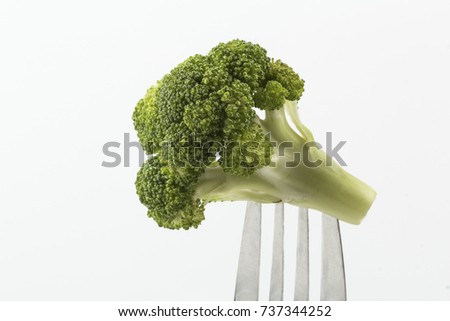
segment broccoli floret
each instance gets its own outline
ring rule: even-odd
[[[304,91],[304,82],[294,70],[283,62],[269,58],[264,48],[239,39],[217,45],[206,55],[195,55],[182,62],[147,91],[145,97],[138,102],[133,114],[134,125],[143,148],[150,157],[137,174],[136,187],[140,200],[148,209],[148,213],[160,226],[173,229],[197,227],[204,218],[204,208],[207,203],[217,201],[247,200],[265,203],[285,202],[291,204],[320,210],[347,222],[358,224],[366,214],[376,194],[370,187],[346,172],[315,145],[313,136],[310,131],[299,119],[297,102]],[[264,110],[265,118],[258,117],[255,108]]]
[[[148,215],[154,218],[160,226],[175,229],[182,228],[197,227],[204,218],[204,204],[200,199],[194,198],[195,186],[198,180],[199,175],[204,172],[204,168],[179,168],[175,166],[169,166],[156,155],[143,164],[138,174],[136,182],[136,186],[141,202],[148,207]]]

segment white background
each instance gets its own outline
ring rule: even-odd
[[[348,141],[340,154],[348,164],[348,170],[375,188],[378,196],[366,219],[358,227],[342,223],[349,300],[450,300],[450,224],[449,183],[450,179],[448,139],[450,135],[450,1],[209,1],[0,1],[0,299],[33,300],[232,300],[245,203],[208,204],[205,222],[197,230],[171,231],[159,228],[148,218],[135,193],[134,182],[138,167],[135,149],[131,167],[104,168],[102,146],[109,141],[123,142],[123,134],[130,131],[135,139],[131,118],[133,109],[148,87],[181,61],[194,53],[205,53],[219,42],[239,38],[258,43],[267,49],[270,56],[281,59],[293,67],[306,81],[306,90],[300,103],[302,119],[323,143],[326,131],[332,131],[335,139]],[[312,219],[312,299],[318,299],[320,250],[319,217],[315,212]],[[290,207],[287,214],[287,261],[288,271],[293,272],[295,209]],[[265,263],[270,256],[270,238],[271,206],[266,206],[264,239]],[[263,264],[262,298],[267,298],[269,262]],[[292,298],[292,273],[287,273],[286,298]]]

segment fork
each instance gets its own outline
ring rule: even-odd
[[[261,243],[261,214],[262,204],[248,201],[245,216],[238,266],[234,301],[257,301],[259,297],[259,290]],[[320,300],[327,301],[346,301],[346,289],[345,274],[339,220],[322,213],[321,283]],[[294,301],[309,301],[309,219],[308,209],[300,207],[298,211],[297,241],[294,297]],[[269,297],[270,301],[283,301],[284,281],[284,203],[280,202],[275,205],[273,249]]]

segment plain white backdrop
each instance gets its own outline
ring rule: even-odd
[[[204,222],[198,230],[172,231],[159,228],[146,214],[135,193],[134,182],[138,168],[137,153],[133,154],[131,167],[104,168],[102,148],[107,141],[123,142],[124,132],[136,139],[131,119],[133,109],[148,87],[191,54],[205,53],[219,42],[238,38],[258,43],[267,49],[270,56],[281,59],[293,67],[306,81],[305,92],[300,102],[302,118],[321,143],[329,130],[335,139],[348,141],[341,153],[351,172],[377,190],[378,196],[366,219],[358,226],[342,223],[349,300],[450,300],[450,180],[448,140],[450,136],[450,1],[440,1],[151,1],[0,1],[0,300],[232,300],[245,204],[241,202],[208,205]],[[320,250],[319,215],[314,212],[311,216],[312,299],[318,299]],[[295,236],[295,209],[289,206],[287,214],[287,267],[292,273]],[[264,263],[270,257],[272,208],[269,204],[264,215]],[[286,281],[286,298],[292,298],[293,278],[289,272]],[[261,286],[262,298],[267,298],[268,283],[266,279]],[[270,265],[263,263],[262,274],[267,277]]]

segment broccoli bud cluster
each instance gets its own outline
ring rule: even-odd
[[[265,50],[258,45],[240,40],[234,40],[216,46],[206,55],[195,55],[182,62],[147,91],[146,95],[138,102],[133,114],[134,125],[141,143],[147,154],[153,155],[139,171],[136,182],[137,192],[141,201],[148,209],[148,214],[161,226],[173,229],[197,227],[204,218],[204,205],[207,200],[195,199],[195,189],[199,178],[208,168],[219,167],[226,173],[237,176],[248,177],[270,163],[272,151],[269,139],[261,126],[254,107],[268,111],[281,109],[286,100],[296,101],[302,96],[304,82],[289,66],[278,60],[269,59]]]

